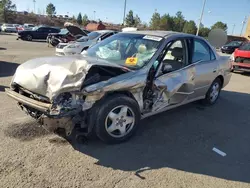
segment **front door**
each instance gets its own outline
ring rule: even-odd
[[[153,105],[153,111],[157,111],[169,106],[184,103],[190,99],[190,97],[194,92],[195,85],[194,81],[195,77],[195,66],[188,63],[188,56],[187,43],[186,39],[176,39],[178,40],[171,41],[169,45],[168,43],[164,52],[163,58],[160,60],[161,64],[160,69],[155,79],[154,86],[155,86],[154,90],[156,95],[156,99]]]

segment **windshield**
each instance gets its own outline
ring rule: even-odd
[[[241,50],[250,51],[250,43],[247,43],[243,45],[239,48]]]
[[[99,35],[100,37],[100,33],[98,32],[92,32],[88,34],[88,35],[89,40],[92,40],[98,37]]]
[[[229,46],[238,46],[243,42],[239,41],[233,41],[227,44]]]
[[[11,24],[5,24],[6,27],[13,27],[13,25]]]
[[[139,34],[131,34],[121,33],[112,36],[108,38],[88,49],[86,55],[88,56],[106,60],[112,63],[127,67],[133,69],[138,69],[142,67],[148,63],[157,50],[159,46],[162,39],[161,37],[157,37],[147,36]]]
[[[59,33],[60,34],[64,35],[68,33],[69,31],[66,29],[61,29]]]

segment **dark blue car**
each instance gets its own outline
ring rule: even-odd
[[[58,28],[46,26],[37,26],[39,27],[35,27],[31,30],[22,31],[18,32],[18,37],[17,39],[27,40],[28,41],[32,41],[34,39],[46,40],[46,39],[50,32],[51,33],[59,33],[60,31],[60,29]]]

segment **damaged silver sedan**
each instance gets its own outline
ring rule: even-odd
[[[55,132],[59,129],[64,131],[67,135],[71,135],[74,129],[79,128],[87,136],[94,132],[105,143],[119,143],[128,139],[134,134],[141,119],[159,113],[194,101],[201,100],[206,104],[211,105],[216,102],[220,94],[221,89],[227,85],[231,77],[231,65],[226,57],[219,56],[210,45],[202,38],[187,34],[163,31],[132,31],[117,34],[97,44],[80,55],[60,57],[37,58],[24,63],[18,67],[11,83],[11,87],[6,90],[7,94],[18,102],[19,106],[31,116],[37,119],[47,129]]]

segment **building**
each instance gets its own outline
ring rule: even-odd
[[[246,28],[245,36],[249,41],[250,37],[250,17],[249,17]]]
[[[105,30],[106,28],[106,26],[101,23],[89,23],[86,27],[87,30],[92,31],[101,30]]]
[[[247,38],[242,36],[231,35],[227,35],[227,43],[231,42],[232,41],[243,41],[243,42],[247,41]]]

